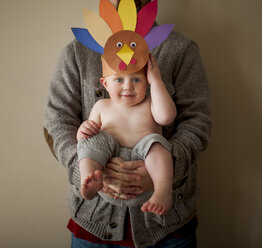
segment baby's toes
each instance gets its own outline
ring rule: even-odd
[[[102,172],[100,170],[96,170],[94,174],[94,178],[97,180],[102,180]]]
[[[156,204],[154,203],[150,203],[149,207],[148,205],[148,209],[150,212],[154,212],[154,211]]]
[[[143,204],[141,208],[142,211],[144,212],[148,212],[149,211],[148,207],[150,206],[150,202],[147,202]]]

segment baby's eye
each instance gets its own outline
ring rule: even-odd
[[[114,80],[118,83],[124,82],[123,81],[123,79],[121,78],[117,78]]]
[[[122,48],[122,42],[117,42],[116,46],[120,48],[121,46]]]
[[[139,82],[140,80],[140,78],[134,78],[131,80],[135,83]]]

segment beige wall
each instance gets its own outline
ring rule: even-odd
[[[261,15],[262,5],[260,0],[239,0],[235,1],[223,0],[161,0],[158,19],[160,23],[176,23],[175,28],[194,40],[199,44],[211,85],[214,122],[213,135],[209,148],[200,159],[200,175],[201,197],[199,205],[200,226],[198,231],[199,247],[204,248],[217,247],[255,248],[262,247],[261,225],[262,221],[262,186],[261,131],[262,89],[261,62],[262,52]],[[83,27],[82,14],[83,6],[97,10],[98,1],[90,0],[49,0],[43,1],[23,0],[0,0],[0,28],[1,33],[0,46],[0,109],[1,113],[0,164],[0,246],[4,248],[60,248],[69,247],[70,234],[65,227],[69,216],[66,206],[67,181],[65,169],[53,158],[46,145],[42,133],[42,122],[48,87],[57,59],[62,49],[73,37],[69,27]]]

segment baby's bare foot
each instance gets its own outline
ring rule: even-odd
[[[144,212],[151,212],[162,215],[163,214],[164,214],[168,211],[172,204],[172,194],[158,194],[154,193],[150,199],[142,205],[141,210]]]
[[[87,200],[91,200],[94,198],[98,191],[102,189],[103,185],[102,177],[102,173],[100,170],[96,170],[95,172],[90,174],[86,179],[84,179],[81,185],[81,194],[83,198]]]

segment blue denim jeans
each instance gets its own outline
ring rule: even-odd
[[[194,231],[185,237],[168,239],[168,240],[161,241],[154,246],[147,247],[150,248],[196,248],[197,246],[196,236],[196,232]],[[126,247],[118,245],[114,245],[110,244],[111,245],[104,244],[100,244],[92,243],[88,241],[76,238],[72,233],[72,239],[71,248],[126,248]]]

